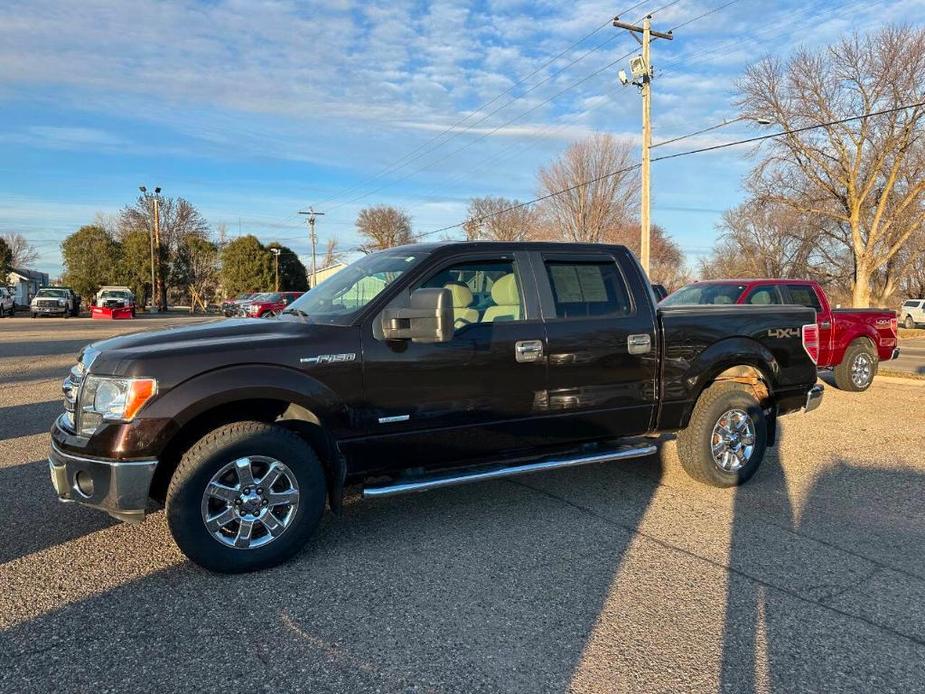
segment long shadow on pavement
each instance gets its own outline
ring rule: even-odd
[[[755,480],[736,491],[729,560],[724,639],[720,689],[728,692],[791,691],[916,691],[925,686],[925,520],[921,513],[921,499],[925,497],[925,475],[909,470],[864,467],[844,461],[817,479],[798,515],[791,500],[784,462],[773,448]]]
[[[213,576],[184,563],[17,625],[0,634],[0,689],[14,690],[41,682],[41,688],[203,689],[341,691],[401,691],[413,686],[426,691],[566,691],[634,532],[596,519],[527,486],[500,481],[387,499],[348,503],[342,519],[328,515],[315,539],[297,559],[276,569],[243,576]],[[579,476],[536,475],[557,484],[581,485],[583,495],[619,484],[619,465],[587,466]],[[634,522],[639,523],[657,484],[636,485]],[[662,476],[660,456],[641,461],[656,481]],[[74,556],[72,571],[80,573],[82,557]]]
[[[21,465],[0,468],[0,507],[2,514],[0,525],[3,540],[0,544],[0,565],[35,552],[40,551],[112,525],[116,522],[103,513],[59,502],[51,485],[47,460],[40,460]]]

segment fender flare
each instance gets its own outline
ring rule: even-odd
[[[754,368],[766,378],[769,390],[772,395],[779,381],[781,368],[774,354],[764,345],[752,338],[738,336],[724,339],[711,345],[699,354],[689,365],[684,377],[684,381],[692,401],[696,401],[703,389],[724,371],[735,366],[746,365]]]
[[[220,368],[197,375],[172,387],[161,396],[157,397],[144,411],[145,417],[173,419],[171,439],[175,439],[189,423],[199,416],[224,405],[248,399],[270,399],[290,402],[318,419],[317,429],[322,437],[326,450],[318,451],[328,472],[329,499],[333,510],[339,509],[346,472],[346,462],[338,447],[331,431],[346,426],[348,415],[346,404],[328,387],[301,371],[286,367],[263,364],[245,364]]]

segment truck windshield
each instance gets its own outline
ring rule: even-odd
[[[46,297],[63,298],[67,298],[68,294],[67,290],[63,289],[40,289],[36,295],[36,297]]]
[[[306,317],[313,322],[340,325],[346,325],[351,322],[355,314],[367,305],[388,286],[420,262],[427,254],[407,251],[385,251],[367,256],[355,262],[323,281],[292,303],[283,313]]]
[[[697,283],[685,287],[673,293],[659,303],[664,306],[701,305],[726,304],[735,304],[744,290],[746,285],[737,283],[717,284]]]

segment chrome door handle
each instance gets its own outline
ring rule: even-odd
[[[627,337],[627,346],[629,354],[635,355],[648,354],[651,350],[651,336],[648,334],[634,334]]]
[[[517,362],[522,363],[526,363],[535,362],[542,358],[543,354],[543,342],[540,340],[526,340],[515,342],[515,357]]]
[[[831,326],[831,322],[827,321],[825,321],[821,323],[819,325],[820,330],[821,329],[829,329]]]

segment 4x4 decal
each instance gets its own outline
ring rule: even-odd
[[[782,339],[785,338],[798,337],[802,334],[798,328],[777,328],[777,329],[768,329],[768,336],[772,338]]]

